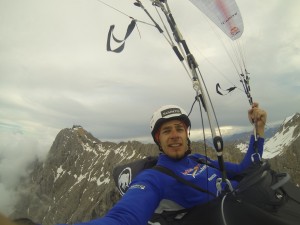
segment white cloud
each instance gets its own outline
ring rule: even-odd
[[[1,197],[0,212],[7,214],[11,213],[14,205],[17,200],[18,194],[17,186],[21,178],[26,176],[29,171],[28,165],[33,162],[37,158],[43,160],[46,155],[45,149],[49,149],[51,141],[44,138],[49,136],[41,131],[40,137],[36,134],[36,130],[28,131],[24,130],[17,125],[7,124],[0,124],[0,193]]]

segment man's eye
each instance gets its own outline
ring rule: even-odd
[[[178,128],[177,127],[177,131],[184,131],[184,128],[182,127]]]

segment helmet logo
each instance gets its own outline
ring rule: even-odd
[[[177,114],[181,115],[182,114],[180,109],[178,108],[168,108],[168,109],[161,111],[161,115],[162,117],[166,117],[172,114]]]

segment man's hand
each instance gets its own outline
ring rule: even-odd
[[[263,137],[264,137],[264,130],[267,118],[267,114],[264,110],[259,108],[259,104],[255,102],[254,104],[253,102],[252,108],[248,110],[248,115],[249,121],[253,124],[255,124],[256,132],[258,136]]]

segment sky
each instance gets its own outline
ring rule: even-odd
[[[163,105],[170,104],[179,105],[189,112],[195,97],[195,93],[190,79],[165,39],[154,27],[147,24],[151,22],[142,9],[133,5],[134,0],[0,0],[0,171],[0,212],[9,213],[15,200],[13,189],[22,175],[27,174],[26,166],[35,158],[44,159],[58,132],[65,128],[70,128],[74,125],[80,125],[101,141],[118,141],[136,140],[151,143],[149,120],[154,110]],[[245,0],[236,0],[242,15],[244,24],[244,31],[240,40],[246,61],[247,69],[250,73],[251,96],[268,112],[268,126],[281,122],[287,117],[300,111],[300,53],[300,20],[299,16],[300,2],[296,0],[249,1]],[[188,1],[172,0],[169,4],[177,24],[198,64],[213,103],[219,124],[224,134],[251,129],[247,116],[249,104],[235,71],[224,46],[231,48],[231,42],[214,27],[199,10]],[[130,16],[141,21],[126,42],[124,51],[118,54],[106,51],[106,44],[108,32],[111,25],[115,25],[114,35],[121,40],[124,36],[127,26],[131,21]],[[196,104],[191,115],[192,125],[192,139],[196,140],[200,137],[201,115]],[[216,83],[220,83],[225,90],[233,84],[240,88],[225,96],[218,95],[215,90]],[[149,12],[159,22],[156,12],[149,1],[142,1]]]

